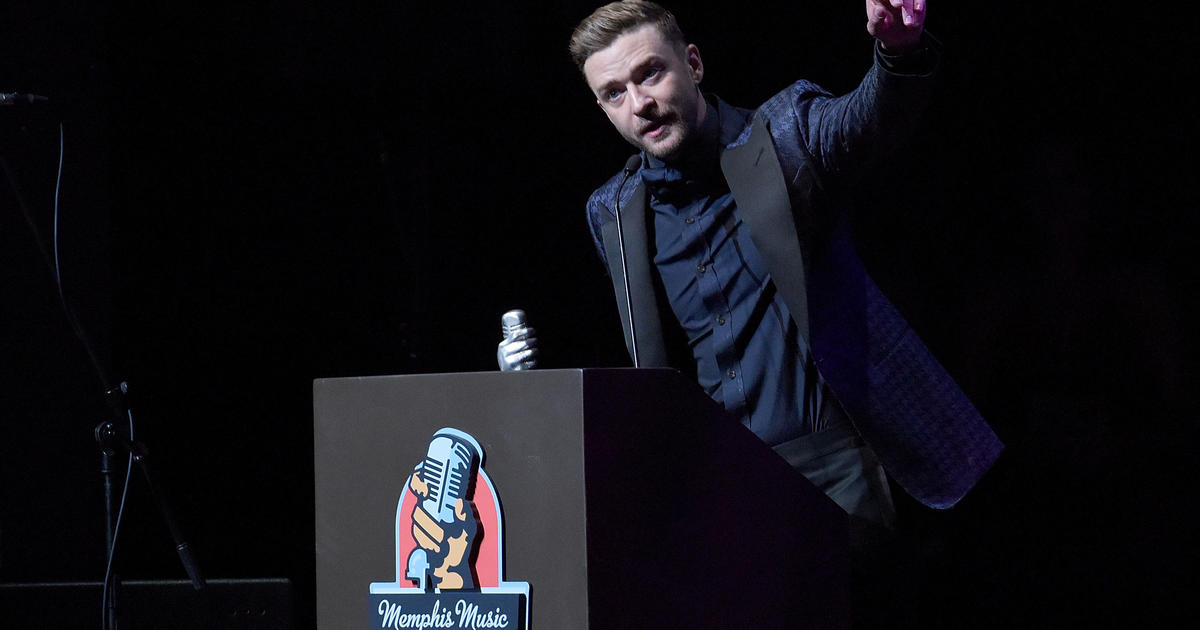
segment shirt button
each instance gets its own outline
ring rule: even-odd
[[[719,316],[718,315],[717,320],[718,325],[723,325],[725,324],[725,320],[724,316]]]
[[[685,223],[688,224],[693,224],[695,220],[695,218],[691,216],[685,218]]]
[[[699,264],[698,266],[697,264],[697,271],[701,274],[705,273],[707,267],[703,264]]]
[[[732,369],[728,371],[728,376],[731,380],[736,378],[736,371]]]

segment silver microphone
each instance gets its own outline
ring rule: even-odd
[[[518,309],[514,309],[503,314],[501,318],[501,329],[502,339],[498,345],[497,352],[497,361],[501,371],[519,371],[532,369],[536,367],[538,350],[535,330],[527,325],[525,311]]]
[[[526,315],[524,311],[520,309],[514,309],[503,314],[501,320],[501,329],[502,337],[509,338],[517,330],[526,326]]]

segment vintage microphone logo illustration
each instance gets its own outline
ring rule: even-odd
[[[477,529],[474,510],[469,501],[471,497],[471,484],[483,452],[471,436],[454,429],[445,428],[437,432],[429,444],[425,458],[417,467],[410,482],[413,492],[422,499],[413,511],[413,536],[418,544],[408,558],[406,577],[416,581],[422,590],[473,588],[475,584],[468,560]]]
[[[530,583],[504,579],[503,517],[496,489],[485,469],[485,454],[478,440],[462,430],[446,427],[433,433],[423,457],[404,481],[395,512],[395,581],[371,582],[368,602],[373,628],[507,628],[511,630],[529,630]]]

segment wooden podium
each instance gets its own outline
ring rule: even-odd
[[[543,630],[602,628],[849,628],[849,569],[845,513],[680,373],[661,369],[578,369],[320,379],[314,382],[317,620],[321,630],[380,627],[369,615],[371,584],[390,581],[412,586],[400,577],[399,546],[409,534],[400,524],[398,505],[435,432],[447,426],[473,436],[484,453],[482,464],[502,512],[502,531],[490,533],[500,541],[502,579],[528,583],[528,627]],[[512,620],[511,629],[527,622]]]

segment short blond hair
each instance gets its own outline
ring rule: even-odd
[[[673,14],[662,6],[646,0],[626,0],[607,4],[597,9],[576,27],[571,37],[569,51],[578,68],[582,71],[584,63],[590,56],[612,44],[619,36],[648,24],[656,27],[666,40],[682,47],[686,44],[684,36]]]

